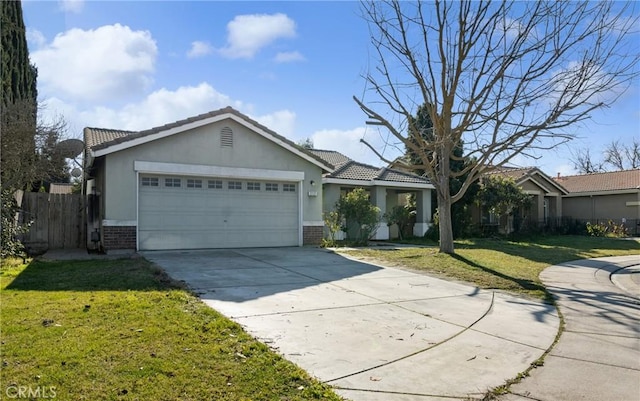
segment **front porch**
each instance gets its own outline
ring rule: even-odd
[[[377,240],[389,240],[399,238],[399,230],[396,224],[389,226],[384,216],[385,214],[390,212],[395,206],[404,206],[408,204],[408,196],[413,196],[415,199],[415,220],[411,232],[415,236],[423,236],[432,224],[431,189],[417,188],[396,187],[391,185],[369,187],[352,185],[325,184],[323,187],[323,210],[325,213],[335,209],[335,205],[341,196],[354,189],[361,187],[365,189],[369,195],[371,203],[380,209],[382,217],[381,221],[378,225],[377,231],[372,239]],[[341,231],[336,234],[336,239],[341,240],[346,239],[346,234]]]

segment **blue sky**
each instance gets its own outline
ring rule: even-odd
[[[358,140],[364,137],[391,158],[399,154],[391,147],[385,147],[378,131],[365,125],[365,117],[351,97],[364,95],[365,85],[362,75],[374,64],[365,21],[360,17],[359,4],[353,1],[328,2],[160,1],[45,1],[25,0],[23,9],[31,57],[39,70],[39,96],[45,104],[45,118],[62,115],[69,124],[68,137],[80,138],[84,126],[134,130],[146,129],[230,105],[295,142],[311,137],[317,148],[338,150],[359,161],[376,165],[384,164]],[[537,166],[550,175],[574,173],[567,158],[571,149],[589,147],[595,156],[614,138],[626,143],[640,136],[640,83],[636,81],[613,107],[595,113],[593,121],[573,129],[580,138],[567,145],[541,155],[539,160],[520,158],[514,162],[521,166]]]

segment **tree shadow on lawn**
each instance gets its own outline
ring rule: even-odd
[[[537,283],[531,280],[514,277],[495,270],[485,266],[481,265],[458,254],[453,254],[451,257],[461,262],[497,277],[511,282],[515,284],[523,290],[530,291],[537,291],[545,294],[544,298],[544,302],[552,304],[554,303],[554,298],[541,283]]]
[[[34,260],[16,276],[5,290],[42,291],[152,291],[184,288],[183,284],[173,280],[162,270],[142,258],[136,259],[94,260],[64,261],[46,261]],[[2,271],[3,281],[10,279],[6,271]]]
[[[552,236],[548,237],[519,238],[507,239],[479,239],[472,242],[458,245],[459,249],[487,249],[527,259],[536,262],[548,264],[549,266],[576,260],[585,259],[598,256],[590,256],[589,252],[595,249],[628,250],[637,251],[640,255],[640,245],[639,241],[604,238],[597,238],[581,236]]]

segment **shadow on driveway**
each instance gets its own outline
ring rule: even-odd
[[[144,257],[163,268],[172,278],[186,282],[203,300],[212,299],[228,302],[244,302],[280,293],[285,293],[330,282],[370,275],[375,272],[380,272],[385,269],[372,265],[356,262],[324,249],[291,247],[293,248],[258,248],[246,249],[156,252],[142,252]]]

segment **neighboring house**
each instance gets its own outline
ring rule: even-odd
[[[323,208],[326,212],[334,209],[336,203],[343,194],[355,188],[361,187],[369,191],[371,202],[379,208],[383,214],[390,211],[395,206],[404,204],[407,194],[414,194],[416,201],[416,222],[413,229],[414,236],[423,236],[428,229],[432,220],[431,211],[431,190],[435,188],[428,179],[409,173],[389,168],[380,168],[357,162],[336,151],[311,149],[310,152],[332,166],[331,170],[323,175],[322,181],[323,193]],[[397,226],[388,227],[384,221],[379,224],[374,239],[386,240],[398,237]],[[343,238],[344,232],[337,237]]]
[[[333,166],[266,127],[231,108],[222,109],[140,132],[95,128],[84,128],[86,185],[85,190],[89,200],[88,237],[106,251],[125,248],[145,250],[287,246],[319,243],[323,234],[322,203],[322,175],[333,170]]]
[[[563,205],[565,212],[565,216],[575,219],[594,222],[600,220],[614,220],[618,221],[629,220],[640,220],[640,169],[569,176],[559,176],[553,180],[565,187],[568,192],[563,198]]]
[[[551,225],[558,224],[563,215],[565,208],[563,204],[563,196],[568,194],[567,190],[537,168],[533,167],[525,168],[516,168],[502,167],[487,174],[492,175],[500,175],[506,177],[512,178],[517,185],[522,188],[524,192],[532,196],[532,203],[528,209],[517,211],[518,217],[524,222],[538,226]],[[500,222],[496,221],[496,216],[493,216],[481,207],[478,211],[477,207],[473,212],[473,219],[481,225],[498,225],[505,231],[509,232],[514,229],[512,220]]]

